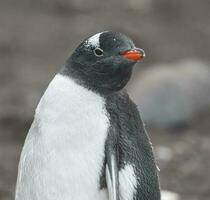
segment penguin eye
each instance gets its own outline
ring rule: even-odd
[[[101,48],[98,48],[94,49],[94,54],[99,57],[102,56],[103,56],[103,50]]]

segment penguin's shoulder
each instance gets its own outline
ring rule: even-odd
[[[145,126],[138,109],[135,103],[131,99],[125,89],[119,92],[114,94],[113,93],[111,98],[107,100],[107,108],[110,118],[110,122],[112,129],[110,130],[111,134],[119,138],[121,145],[124,149],[127,148],[126,152],[125,152],[127,160],[131,159],[137,161],[140,157],[150,161],[151,159],[153,162],[153,157],[152,152],[151,143],[147,133],[145,129]],[[133,154],[133,149],[135,149],[136,154]],[[136,156],[141,154],[141,156],[134,157]],[[145,154],[141,152],[148,152]],[[148,159],[146,158],[151,157]]]
[[[135,110],[137,111],[137,107],[135,103],[131,100],[126,90],[125,89],[118,92],[113,93],[107,96],[106,100],[107,106],[111,107],[112,109],[123,110],[127,112],[134,109]]]
[[[125,89],[118,92],[112,94],[107,97],[106,102],[106,106],[111,118],[121,124],[121,126],[127,126],[127,128],[132,128],[132,130],[135,126],[140,132],[143,131],[144,131],[144,124],[142,120],[137,106],[132,100],[129,96],[126,90]]]

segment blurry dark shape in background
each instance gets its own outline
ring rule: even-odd
[[[17,170],[17,165],[22,145],[34,114],[34,110],[43,92],[54,75],[70,54],[82,39],[96,32],[107,30],[121,31],[128,35],[135,41],[136,45],[145,49],[147,56],[143,63],[139,63],[135,70],[134,76],[128,88],[140,108],[153,142],[159,167],[162,188],[177,192],[185,200],[207,200],[210,196],[210,147],[209,143],[210,137],[210,105],[210,91],[209,86],[210,82],[209,69],[210,71],[209,56],[210,42],[209,38],[210,32],[210,5],[208,1],[184,0],[173,1],[163,0],[118,0],[114,1],[80,0],[18,0],[2,0],[0,4],[0,96],[0,200],[9,200],[14,199],[14,193]],[[182,128],[177,131],[177,126]]]

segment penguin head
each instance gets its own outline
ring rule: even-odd
[[[127,83],[131,77],[132,69],[135,63],[142,59],[145,55],[143,49],[136,48],[132,40],[123,34],[118,32],[104,31],[106,32],[98,33],[84,40],[76,49],[67,61],[63,71],[63,73],[72,77],[78,82],[82,84],[90,89],[94,90],[100,93],[109,93],[117,91],[123,88]]]

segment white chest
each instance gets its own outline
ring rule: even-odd
[[[109,126],[109,122],[105,107],[104,99],[100,96],[78,85],[68,78],[61,75],[56,75],[43,96],[37,108],[35,118],[26,140],[21,157],[17,185],[16,196],[16,200],[37,199],[42,200],[68,200],[66,199],[77,200],[93,200],[98,198],[99,182],[104,159],[104,147]]]

